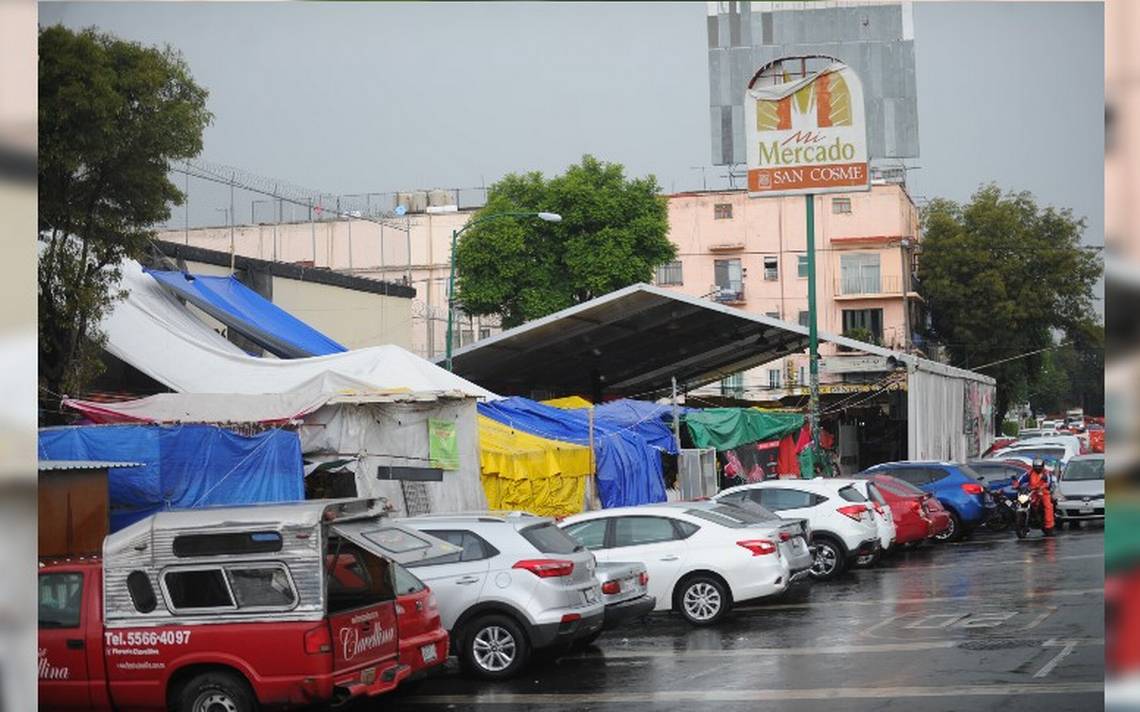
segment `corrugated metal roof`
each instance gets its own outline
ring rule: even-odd
[[[142,466],[146,463],[132,462],[99,461],[89,460],[66,461],[58,460],[39,460],[38,465],[38,471],[92,470]]]

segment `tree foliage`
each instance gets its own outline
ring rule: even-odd
[[[919,267],[920,289],[931,313],[931,336],[945,347],[955,365],[971,368],[986,366],[984,372],[997,380],[995,416],[1000,420],[1012,402],[1032,395],[1037,387],[1060,389],[1055,372],[1042,370],[1048,358],[1039,353],[1019,359],[1013,357],[1053,346],[1056,333],[1088,353],[1096,349],[1096,332],[1100,328],[1100,343],[1103,348],[1103,328],[1098,326],[1092,306],[1092,290],[1103,269],[1098,254],[1079,245],[1085,220],[1074,218],[1070,210],[1038,206],[1032,194],[1003,192],[995,185],[981,187],[966,205],[943,199],[932,200],[923,211],[924,236]]]
[[[55,25],[39,32],[39,227],[40,257],[38,269],[39,361],[40,383],[46,393],[76,393],[102,369],[99,354],[103,338],[97,326],[118,297],[119,265],[124,257],[139,257],[152,233],[150,226],[169,218],[171,205],[181,204],[184,197],[168,177],[171,162],[192,157],[201,152],[203,131],[212,118],[206,107],[207,91],[194,83],[182,58],[174,50],[147,48],[90,30],[77,32]]]
[[[549,223],[524,217],[493,220],[472,227],[462,234],[456,251],[457,285],[456,296],[465,312],[477,315],[500,314],[504,328],[514,326],[637,282],[650,282],[656,267],[675,258],[675,248],[668,240],[667,204],[654,177],[627,179],[620,164],[602,162],[588,155],[562,175],[547,179],[537,172],[508,175],[489,188],[487,205],[474,216],[473,221],[499,213],[515,211],[555,212],[563,216],[561,223]]]

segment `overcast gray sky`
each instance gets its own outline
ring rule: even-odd
[[[328,192],[345,193],[481,185],[512,171],[559,172],[586,152],[625,164],[631,174],[655,173],[666,192],[700,187],[701,174],[690,167],[710,164],[705,4],[357,3],[170,3],[41,3],[40,23],[91,26],[148,44],[168,43],[182,51],[197,81],[208,89],[215,122],[206,132],[204,158]],[[921,151],[909,183],[915,196],[966,199],[982,181],[1034,192],[1043,203],[1069,207],[1088,219],[1087,243],[1103,243],[1103,11],[1100,3],[922,3],[914,8]],[[227,197],[193,185],[191,218],[218,223]],[[720,169],[709,169],[710,186],[723,184]],[[248,219],[248,197],[236,213]]]

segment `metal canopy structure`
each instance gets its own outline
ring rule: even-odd
[[[528,395],[536,390],[557,394],[583,394],[648,397],[669,392],[673,377],[688,390],[717,380],[724,376],[804,350],[808,344],[808,331],[804,327],[645,284],[636,284],[528,323],[456,351],[453,356],[454,372],[502,395]]]

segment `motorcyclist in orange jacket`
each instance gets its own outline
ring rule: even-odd
[[[1049,476],[1045,469],[1044,460],[1040,458],[1034,458],[1028,481],[1029,488],[1037,495],[1043,508],[1044,528],[1045,536],[1050,537],[1054,535],[1054,511],[1052,498],[1049,488]]]

